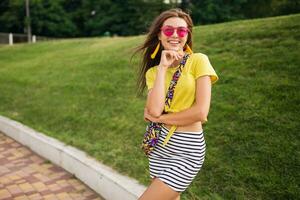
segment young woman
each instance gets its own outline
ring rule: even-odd
[[[141,64],[139,79],[140,92],[142,92],[147,84],[148,92],[146,106],[144,112],[144,120],[149,121],[163,123],[162,129],[157,146],[154,149],[149,156],[149,162],[150,176],[153,181],[139,199],[142,200],[171,200],[180,199],[180,193],[184,191],[190,184],[201,168],[205,158],[205,148],[206,148],[202,126],[207,120],[207,116],[209,111],[211,96],[211,85],[217,81],[218,77],[205,54],[192,52],[192,30],[193,24],[189,15],[179,9],[172,9],[162,13],[154,20],[144,43],[139,49],[143,54],[143,61]],[[174,73],[180,65],[185,54],[189,54],[188,58],[177,83],[170,107],[165,105],[166,94]]]

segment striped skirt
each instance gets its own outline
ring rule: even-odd
[[[166,127],[163,126],[161,133],[159,137],[159,141],[157,145],[154,149],[149,156],[149,162],[150,178],[158,178],[174,190],[178,192],[183,192],[190,184],[201,168],[203,164],[205,157],[206,144],[205,143],[203,131],[201,132],[179,132],[175,131],[166,146],[162,146],[163,142],[167,135],[169,131]]]

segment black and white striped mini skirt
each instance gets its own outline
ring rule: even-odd
[[[159,137],[159,142],[149,156],[149,162],[150,178],[158,178],[174,190],[178,192],[183,192],[190,184],[194,178],[200,170],[203,164],[205,157],[206,146],[203,132],[181,132],[175,131],[165,147],[163,146],[163,142],[167,135],[169,131],[166,127],[163,126],[161,133]]]

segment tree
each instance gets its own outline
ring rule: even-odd
[[[32,0],[31,9],[32,29],[41,35],[47,36],[62,37],[71,37],[75,36],[77,32],[77,28],[63,8],[62,0]]]
[[[110,32],[111,34],[122,35],[131,35],[143,33],[150,24],[154,18],[156,16],[162,11],[166,9],[168,5],[164,4],[162,0],[151,1],[139,0],[129,0],[125,1],[121,0],[111,0],[99,1],[91,0],[86,2],[84,7],[89,7],[91,15],[88,16],[84,25],[86,33],[89,35],[102,35],[106,32]]]
[[[103,36],[104,35],[135,35],[145,33],[153,19],[161,12],[172,7],[179,7],[186,11],[190,12],[195,25],[200,24],[206,24],[230,21],[238,19],[249,18],[272,16],[284,14],[295,13],[300,11],[300,0],[290,1],[292,0],[192,0],[170,0],[168,5],[164,0],[30,0],[30,11],[31,16],[32,32],[37,35],[41,35],[53,37]],[[24,33],[26,24],[25,17],[25,0],[0,0],[0,32],[5,32]]]
[[[219,22],[230,21],[232,20],[244,18],[244,16],[242,12],[241,11],[241,6],[248,0],[200,0],[202,1],[195,0],[191,0],[190,7],[190,8],[192,12],[191,14],[195,24],[207,24]]]
[[[300,0],[293,0],[295,1],[287,0],[272,0],[271,2],[271,6],[270,6],[273,12],[273,15],[284,15],[294,13],[299,13],[300,11]]]
[[[75,36],[77,31],[76,27],[68,15],[65,11],[62,6],[62,0],[30,0],[30,8],[32,31],[34,34],[47,36],[58,37],[66,37]],[[25,0],[5,0],[0,3],[0,8],[3,12],[0,15],[0,31],[6,32],[23,33],[25,32],[26,23],[25,18],[26,14],[25,9]]]
[[[25,4],[24,0],[13,0],[15,1],[7,0],[2,0],[0,4],[0,31],[2,32],[6,32],[23,33],[24,31],[25,10]]]

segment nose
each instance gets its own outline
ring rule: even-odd
[[[172,37],[175,36],[173,37],[178,37],[177,30],[178,29],[175,29],[172,35]]]

